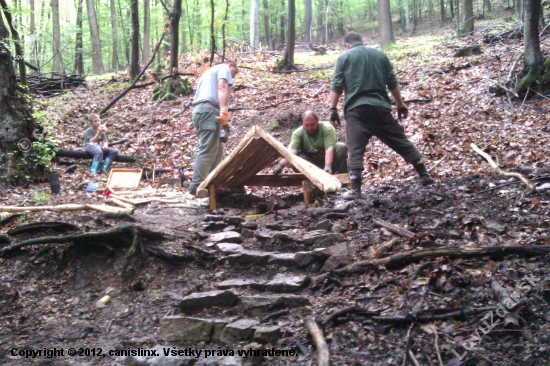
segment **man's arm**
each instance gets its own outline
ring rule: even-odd
[[[330,93],[330,109],[337,108],[339,101],[340,98],[342,94],[341,93],[337,93],[331,90]]]
[[[282,158],[277,162],[280,164],[286,167],[289,165],[288,159]],[[298,155],[298,150],[293,149],[289,149],[294,155]]]
[[[325,151],[325,162],[324,171],[330,174],[332,174],[332,165],[334,158],[334,147],[331,147]]]
[[[398,115],[398,119],[401,120],[401,118],[406,119],[408,115],[408,109],[404,103],[404,102],[401,95],[399,85],[397,85],[392,89],[390,91],[396,102],[397,109]]]
[[[229,91],[229,85],[226,79],[219,79],[218,82],[218,98],[220,109],[223,107],[228,107],[230,89]]]

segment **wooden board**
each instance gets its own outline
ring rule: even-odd
[[[138,188],[143,173],[143,169],[131,169],[113,168],[111,170],[107,184],[107,187],[114,189],[134,190]]]

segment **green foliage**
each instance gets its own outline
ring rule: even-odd
[[[36,192],[32,194],[32,197],[31,197],[34,202],[41,204],[48,204],[50,201],[50,195],[46,194],[48,193],[40,192]]]
[[[25,163],[31,170],[36,171],[44,170],[51,172],[52,170],[51,163],[56,153],[56,145],[62,141],[54,137],[55,125],[46,119],[43,112],[34,112],[33,117],[38,125],[42,127],[42,132],[35,131],[33,136],[36,140],[32,142],[32,148],[27,152],[25,154],[23,159]]]
[[[279,128],[280,127],[278,123],[275,123],[271,124],[268,128],[269,131],[273,131]]]

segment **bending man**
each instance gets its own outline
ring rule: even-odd
[[[333,124],[340,123],[337,107],[341,94],[345,92],[344,109],[344,114],[346,121],[346,140],[349,150],[348,166],[351,183],[351,191],[345,193],[343,198],[351,200],[361,197],[361,180],[365,148],[371,137],[375,136],[414,166],[420,177],[420,181],[424,186],[435,182],[427,171],[420,154],[411,141],[405,136],[403,127],[393,117],[391,113],[391,106],[386,87],[387,86],[396,102],[399,121],[408,116],[408,110],[403,101],[397,79],[392,65],[387,56],[381,51],[364,46],[361,38],[357,33],[351,32],[344,38],[345,46],[347,51],[340,55],[335,66],[330,95],[330,119]]]
[[[326,172],[332,174],[347,173],[347,155],[348,151],[346,145],[337,141],[337,136],[334,128],[330,123],[319,122],[318,116],[312,111],[306,111],[302,116],[302,121],[303,125],[294,131],[291,140],[289,147],[293,154],[297,155],[312,163]],[[273,167],[273,174],[278,175],[284,167],[290,165],[286,159],[282,158]]]

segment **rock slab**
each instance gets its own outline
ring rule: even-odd
[[[215,306],[222,307],[231,307],[236,304],[238,297],[234,292],[227,290],[216,290],[218,291],[213,291],[198,293],[194,293],[185,297],[180,301],[179,306],[184,313],[190,314],[201,311],[201,310]]]

